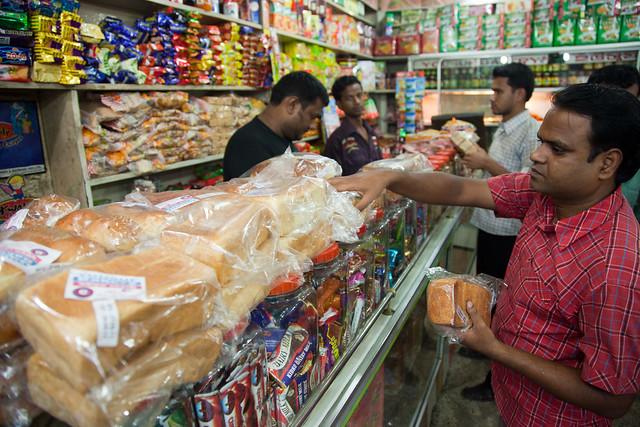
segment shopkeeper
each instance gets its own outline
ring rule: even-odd
[[[296,71],[282,77],[272,89],[270,100],[264,111],[234,133],[226,146],[223,163],[225,181],[238,177],[260,162],[284,153],[288,147],[296,151],[293,141],[299,140],[317,118],[321,118],[323,106],[328,105],[329,100],[327,91],[320,81],[312,75],[303,71]]]
[[[366,164],[382,158],[375,133],[369,124],[363,119],[364,105],[364,95],[360,81],[354,76],[344,76],[337,79],[332,86],[332,94],[336,101],[337,106],[345,113],[342,123],[330,136],[325,146],[324,155],[337,161],[342,166],[342,176],[350,175],[355,173]]]
[[[538,132],[540,145],[531,155],[531,172],[505,174],[482,180],[464,178],[439,172],[421,174],[390,170],[371,171],[350,177],[334,178],[331,182],[340,191],[353,190],[363,194],[357,208],[364,208],[385,189],[428,203],[480,207],[493,210],[500,216],[523,219],[505,278],[506,286],[499,298],[490,328],[471,304],[466,307],[474,326],[460,339],[462,343],[492,358],[492,383],[499,412],[503,422],[509,426],[606,426],[629,410],[640,387],[640,226],[619,187],[636,173],[640,165],[640,101],[623,89],[591,84],[579,84],[559,91],[552,97],[553,104]]]

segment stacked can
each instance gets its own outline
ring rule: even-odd
[[[349,314],[347,309],[348,293],[348,283],[347,279],[348,269],[347,262],[341,257],[338,244],[334,242],[323,252],[313,259],[314,266],[312,270],[305,274],[305,280],[312,285],[316,291],[318,312],[319,340],[319,356],[316,364],[317,378],[321,381],[329,372],[343,353],[343,342],[346,329],[349,324]]]
[[[274,287],[268,297],[252,312],[251,317],[262,329],[265,337],[267,356],[267,364],[273,395],[273,407],[272,416],[278,426],[287,426],[307,399],[315,382],[313,375],[317,352],[318,323],[316,295],[314,288],[299,276],[290,276]]]
[[[261,328],[246,318],[236,328],[225,335],[222,351],[210,375],[195,385],[195,394],[193,398],[193,406],[198,427],[216,427],[246,425],[268,425],[271,409],[270,402],[267,398],[267,370],[265,341]],[[173,412],[170,417],[176,417]]]

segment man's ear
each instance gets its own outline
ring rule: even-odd
[[[526,94],[526,90],[523,88],[517,88],[515,91],[516,99],[519,101],[525,102]]]
[[[615,177],[615,175],[622,161],[623,157],[621,150],[616,148],[612,148],[600,154],[601,160],[601,166],[599,175],[600,179],[605,180]]]
[[[285,98],[284,97],[283,103],[288,114],[294,114],[298,105],[300,105],[300,101],[298,97],[296,96],[289,96]]]

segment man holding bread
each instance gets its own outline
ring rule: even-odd
[[[225,181],[238,177],[259,163],[270,158],[281,155],[289,148],[293,151],[297,151],[292,142],[301,139],[316,118],[321,118],[323,109],[329,102],[327,90],[316,77],[305,71],[294,71],[282,77],[272,89],[270,100],[264,111],[234,133],[226,146],[223,162],[223,172]]]
[[[492,384],[502,421],[508,426],[571,425],[611,425],[611,420],[622,416],[628,411],[640,388],[640,228],[619,186],[633,176],[640,166],[640,101],[621,89],[598,85],[582,84],[568,87],[554,94],[553,104],[538,132],[540,145],[531,155],[531,172],[505,174],[482,180],[464,178],[439,172],[415,173],[391,170],[379,170],[333,179],[332,183],[339,191],[354,190],[363,194],[357,208],[364,208],[385,188],[426,203],[478,207],[494,210],[498,216],[522,219],[522,223],[505,277],[507,287],[500,296],[490,328],[469,302],[465,308],[474,325],[461,338],[462,343],[492,358]]]

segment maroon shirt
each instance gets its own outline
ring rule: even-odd
[[[369,136],[367,141],[348,120],[343,119],[341,126],[336,129],[331,135],[325,145],[324,155],[337,161],[342,166],[342,175],[345,176],[356,173],[363,166],[371,162],[382,158],[378,144],[377,138],[371,126],[363,120],[363,124]]]
[[[508,286],[500,296],[491,326],[498,339],[508,345],[567,366],[580,368],[582,379],[593,386],[614,394],[636,394],[640,388],[640,228],[631,208],[618,189],[598,204],[574,216],[553,223],[555,206],[549,197],[533,191],[529,185],[530,176],[527,172],[497,176],[488,180],[496,206],[496,215],[523,220],[504,280]],[[492,383],[500,415],[508,426],[604,426],[612,424],[610,420],[559,399],[516,372],[494,362],[492,366]]]

